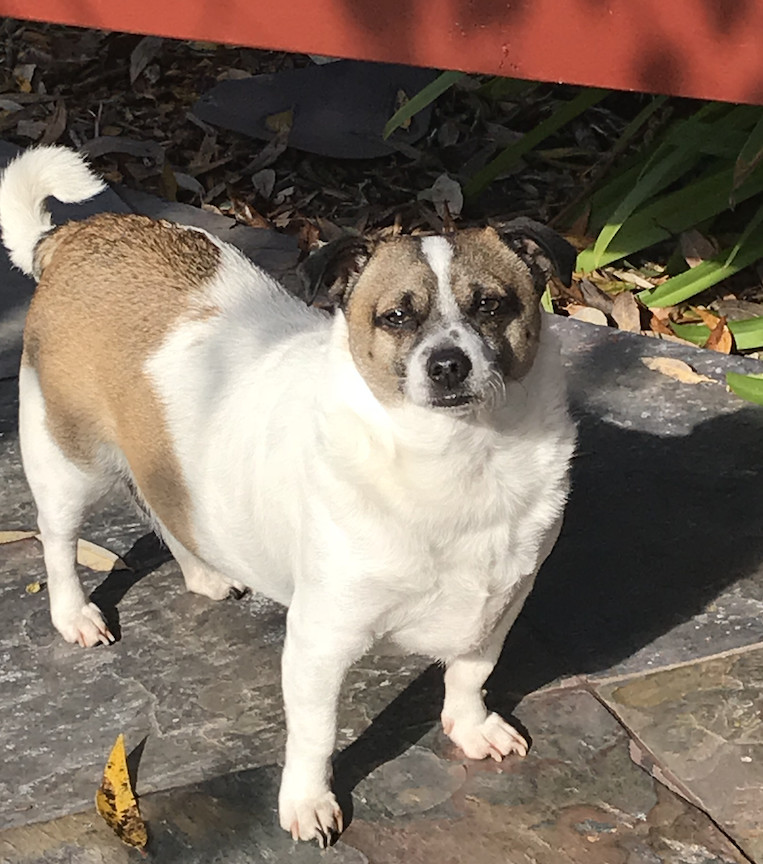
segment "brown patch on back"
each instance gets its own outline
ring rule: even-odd
[[[466,229],[453,236],[454,253],[451,265],[451,289],[460,308],[467,314],[473,306],[475,289],[481,290],[483,294],[507,297],[512,314],[505,317],[487,318],[483,320],[471,319],[486,340],[498,353],[504,375],[515,380],[521,379],[530,369],[537,350],[541,321],[539,298],[529,267],[501,239],[493,228],[481,229]]]
[[[416,334],[410,331],[392,332],[379,327],[375,322],[378,316],[407,302],[422,320],[427,317],[437,289],[435,277],[422,255],[418,241],[410,237],[400,237],[380,243],[352,290],[345,311],[349,329],[350,349],[355,363],[374,394],[383,403],[389,404],[401,398],[400,385],[407,357]]]
[[[42,275],[30,307],[25,328],[23,361],[36,369],[44,397],[50,431],[67,456],[84,467],[102,458],[103,447],[115,446],[124,453],[141,494],[164,525],[186,548],[195,549],[188,491],[170,439],[162,405],[144,369],[146,358],[157,349],[181,316],[198,318],[215,313],[198,305],[200,291],[217,272],[220,252],[205,234],[141,216],[102,214],[83,222],[66,224],[45,237],[38,246],[36,258]]]

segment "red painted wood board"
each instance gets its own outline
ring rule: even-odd
[[[355,58],[397,62],[534,79],[763,104],[763,0],[386,0],[163,0],[0,0],[0,13],[9,16],[115,30]]]

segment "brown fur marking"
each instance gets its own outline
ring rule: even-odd
[[[31,304],[25,328],[23,361],[36,369],[45,401],[49,430],[67,456],[85,468],[102,457],[104,447],[117,447],[125,456],[141,494],[168,530],[187,548],[194,549],[189,496],[164,420],[164,409],[143,367],[148,356],[159,347],[170,329],[181,316],[209,315],[211,311],[193,307],[200,290],[217,273],[220,249],[204,234],[141,216],[102,214],[82,222],[66,224],[45,237],[37,248],[37,265],[43,273]]]
[[[468,229],[454,235],[454,253],[451,266],[451,288],[459,305],[466,314],[473,305],[475,288],[490,296],[509,298],[511,314],[492,318],[471,319],[486,340],[498,353],[505,377],[518,381],[529,371],[537,352],[541,321],[539,298],[529,268],[501,239],[493,228],[481,229]]]
[[[401,372],[416,336],[415,332],[407,330],[392,332],[376,325],[377,317],[398,307],[405,296],[422,321],[428,316],[437,288],[435,277],[422,255],[417,241],[410,237],[400,237],[380,243],[351,293],[346,311],[350,336],[350,348],[355,364],[378,399],[386,404],[401,398]]]

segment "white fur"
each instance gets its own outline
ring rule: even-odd
[[[495,663],[504,640],[558,534],[567,491],[567,473],[575,433],[567,411],[557,344],[544,324],[537,359],[523,382],[507,382],[501,401],[487,402],[467,416],[430,409],[409,400],[391,408],[379,403],[356,368],[349,351],[347,322],[341,312],[331,319],[299,302],[231,247],[216,241],[222,250],[219,270],[200,302],[220,314],[181,321],[144,365],[166,409],[171,439],[190,492],[196,553],[173,547],[180,562],[203,586],[242,583],[289,606],[283,661],[283,688],[288,734],[279,805],[281,825],[301,839],[326,838],[341,828],[341,813],[329,787],[338,695],[347,668],[378,639],[390,640],[406,651],[425,654],[446,664],[443,726],[453,740],[473,759],[526,752],[525,741],[507,722],[485,709],[481,690]],[[45,406],[33,371],[23,370],[21,439],[25,464],[43,522],[46,563],[64,599],[51,598],[65,613],[65,626],[86,629],[84,598],[73,571],[72,534],[84,511],[102,493],[111,476],[86,475],[67,460],[45,430]],[[432,268],[447,288],[447,255],[441,242],[424,241]],[[26,176],[36,189],[30,161],[15,172],[16,194],[27,203],[38,198],[18,183]],[[13,254],[28,263],[34,243],[19,234]],[[8,213],[15,207],[7,189],[0,189]],[[109,632],[96,623],[87,643]],[[40,217],[27,228],[36,237],[40,230]],[[61,188],[50,164],[52,187]]]
[[[450,268],[453,252],[452,244],[445,237],[437,236],[428,236],[421,239],[421,247],[422,253],[436,277],[438,288],[436,298],[437,306],[441,316],[448,322],[457,320],[460,314],[457,302],[451,288]]]
[[[82,156],[69,149],[52,146],[42,146],[24,152],[9,163],[0,178],[0,222],[2,226],[3,242],[13,263],[28,275],[34,275],[34,254],[37,243],[52,227],[51,217],[44,205],[47,197],[53,197],[64,203],[81,202],[94,196],[105,188],[103,181],[91,172]]]
[[[336,806],[328,787],[339,689],[346,670],[376,639],[388,638],[406,651],[426,654],[447,664],[444,720],[453,740],[474,758],[524,752],[526,744],[504,720],[486,711],[480,690],[497,660],[501,645],[557,535],[567,491],[567,467],[575,437],[567,413],[557,345],[544,325],[536,364],[522,383],[508,383],[504,403],[475,422],[408,403],[389,411],[378,403],[351,360],[346,321],[340,313],[331,321],[277,290],[234,251],[225,249],[222,267],[208,293],[221,315],[180,325],[146,366],[168,408],[171,432],[194,502],[194,528],[200,556],[229,576],[290,606],[283,660],[283,685],[289,735],[280,801],[282,826],[306,838],[331,825]]]
[[[113,639],[98,608],[87,601],[76,573],[76,547],[83,514],[95,504],[112,485],[108,476],[86,474],[66,457],[48,432],[45,405],[36,372],[28,366],[21,366],[19,377],[20,405],[19,420],[21,452],[26,475],[38,506],[38,521],[47,571],[51,616],[54,625],[67,641],[76,642],[83,646],[91,646],[100,642],[107,644]]]
[[[421,251],[437,280],[436,304],[439,320],[420,341],[409,357],[405,385],[407,399],[417,405],[426,406],[430,404],[432,396],[432,382],[427,371],[427,362],[433,352],[439,349],[456,346],[465,352],[473,366],[466,383],[469,390],[477,399],[490,401],[503,390],[502,384],[496,380],[499,374],[494,357],[475,329],[467,323],[452,290],[450,267],[453,254],[453,245],[444,237],[434,236],[421,238]]]

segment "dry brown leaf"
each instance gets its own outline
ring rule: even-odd
[[[124,737],[120,732],[113,747],[104,771],[102,783],[95,796],[96,810],[117,835],[125,844],[143,850],[147,843],[147,830],[132,789],[127,764]]]
[[[611,271],[619,280],[636,286],[645,289],[653,289],[655,284],[634,271],[625,271],[612,269]]]
[[[100,572],[110,572],[113,570],[121,570],[130,569],[121,558],[111,551],[86,540],[79,539],[77,546],[77,559],[78,563],[92,570]]]
[[[607,316],[601,310],[590,307],[583,307],[572,304],[567,307],[569,316],[577,320],[593,324],[607,326],[608,324]]]
[[[631,332],[641,332],[641,318],[639,305],[634,296],[631,292],[626,290],[616,296],[612,309],[611,314],[620,329]]]
[[[712,329],[709,337],[704,347],[711,350],[726,354],[730,354],[733,347],[733,337],[727,325],[727,321],[725,317],[721,317],[718,321],[717,325]]]
[[[52,114],[47,122],[45,130],[40,141],[40,145],[49,145],[55,143],[59,139],[66,129],[67,121],[67,112],[65,104],[63,100],[59,100]]]
[[[463,194],[459,182],[451,177],[446,173],[441,173],[430,188],[419,192],[418,199],[432,202],[438,215],[441,219],[459,216],[463,207]]]
[[[1,545],[27,539],[35,538],[39,535],[37,531],[23,530],[11,530],[9,531],[0,531],[0,545]]]
[[[16,133],[20,136],[28,138],[36,142],[44,133],[47,125],[45,121],[39,120],[34,120],[20,119],[16,125]]]
[[[130,83],[134,84],[137,79],[146,68],[151,61],[157,56],[161,48],[163,42],[162,38],[155,36],[147,36],[140,40],[132,52],[130,58]]]
[[[680,234],[680,245],[681,253],[686,261],[690,268],[694,268],[703,261],[714,256],[718,251],[717,245],[703,235],[697,229],[691,229]]]
[[[276,180],[276,172],[271,168],[265,168],[252,175],[252,183],[255,190],[265,199],[270,199],[273,192]]]
[[[700,383],[718,383],[713,379],[700,374],[694,370],[686,363],[676,358],[664,357],[642,357],[641,362],[651,370],[658,372],[666,376],[683,383],[693,384]]]
[[[582,278],[578,284],[583,302],[581,305],[585,305],[601,311],[606,315],[610,314],[614,305],[614,301],[612,297],[588,279]]]
[[[671,306],[665,307],[654,307],[650,309],[652,315],[661,321],[665,322],[669,320],[671,316],[675,309],[675,307]]]
[[[673,336],[675,335],[672,330],[667,324],[665,319],[657,315],[653,310],[650,320],[650,327],[653,332],[663,335],[669,336]]]
[[[716,328],[720,320],[719,316],[716,315],[705,308],[697,307],[692,307],[693,311],[699,316],[701,320],[711,331]]]
[[[13,76],[19,88],[22,93],[31,93],[32,89],[32,80],[37,68],[36,64],[18,64],[13,70]]]

